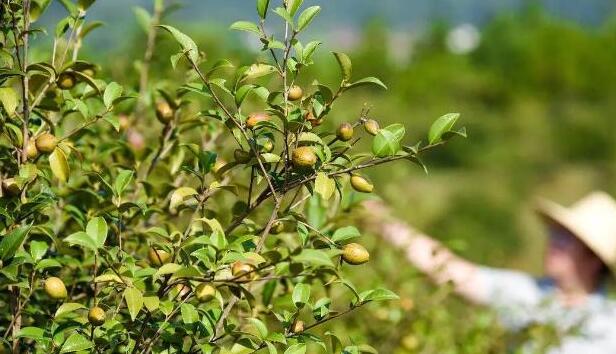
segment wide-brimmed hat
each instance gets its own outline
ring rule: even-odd
[[[596,191],[587,195],[568,208],[547,199],[538,199],[537,204],[537,211],[540,215],[557,224],[562,226],[568,230],[585,244],[611,269],[612,273],[616,274],[616,201],[608,194],[600,191]]]

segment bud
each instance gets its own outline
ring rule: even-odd
[[[161,101],[156,104],[156,116],[161,123],[166,124],[170,123],[173,120],[174,116],[174,111],[172,107],[170,106],[168,102],[164,101]]]
[[[300,100],[303,96],[303,92],[302,88],[296,85],[294,85],[290,87],[288,93],[288,99],[291,101],[295,101]]]
[[[37,137],[35,142],[35,146],[38,150],[39,151],[43,153],[49,153],[53,152],[56,147],[58,143],[58,139],[53,135],[49,133],[44,133]]]
[[[302,146],[295,149],[292,153],[292,162],[295,167],[300,169],[313,167],[317,161],[317,157],[315,153],[311,148],[306,146]]]
[[[369,254],[367,250],[361,245],[356,243],[349,243],[343,247],[342,259],[347,263],[353,265],[359,265],[365,263],[369,261]]]
[[[337,130],[336,135],[339,140],[344,141],[348,141],[352,139],[354,131],[353,127],[350,123],[346,122],[341,124],[340,125]]]
[[[366,132],[373,136],[377,134],[380,129],[378,122],[372,119],[368,119],[364,124],[364,129],[365,127]]]
[[[371,183],[365,178],[359,175],[352,175],[350,181],[351,181],[351,185],[353,188],[355,190],[362,193],[370,193],[372,192],[374,187],[372,183]]]

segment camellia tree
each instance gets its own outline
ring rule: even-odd
[[[368,251],[360,244],[360,232],[340,217],[355,193],[371,193],[374,187],[360,170],[403,159],[422,166],[419,155],[465,132],[453,130],[458,114],[448,114],[434,121],[425,144],[404,145],[405,129],[400,123],[381,128],[367,108],[343,114],[357,117],[330,131],[324,123],[344,93],[362,86],[387,87],[375,77],[353,78],[351,59],[341,52],[332,53],[342,73],[339,84],[333,89],[314,79],[313,84],[301,86],[303,70],[311,65],[320,41],[300,42],[300,36],[321,10],[319,6],[303,7],[301,0],[286,0],[275,5],[266,0],[257,0],[257,22],[236,21],[230,28],[251,33],[262,45],[260,60],[239,67],[224,59],[209,64],[191,37],[161,22],[170,8],[161,0],[155,0],[152,13],[136,7],[136,17],[147,33],[145,54],[135,65],[140,79],[134,86],[104,80],[101,66],[78,59],[83,40],[99,23],[86,21],[85,15],[93,1],[61,1],[68,13],[50,36],[34,25],[51,0],[3,0],[1,4],[0,63],[0,176],[2,187],[0,202],[1,237],[0,242],[0,327],[3,351],[53,353],[86,352],[148,353],[211,352],[238,353],[266,352],[305,353],[309,345],[321,346],[324,352],[374,352],[368,344],[345,343],[345,339],[326,331],[326,323],[372,302],[396,299],[397,295],[385,289],[357,289],[343,274],[370,260]],[[152,83],[148,75],[158,39],[175,39],[180,50],[171,57],[171,65],[184,79]],[[53,36],[50,58],[29,45],[35,36],[40,43]],[[272,15],[283,19],[280,33],[267,34],[265,23]],[[361,138],[371,140],[372,151],[357,151]],[[331,297],[343,291],[349,296]]]

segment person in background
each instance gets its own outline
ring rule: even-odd
[[[581,199],[569,208],[544,199],[539,201],[537,211],[546,226],[549,239],[544,258],[545,277],[538,279],[522,272],[492,268],[475,264],[456,255],[432,238],[391,217],[389,212],[380,201],[366,201],[365,205],[375,217],[370,226],[377,234],[404,253],[406,260],[439,284],[450,282],[458,294],[475,303],[493,307],[506,327],[513,330],[520,330],[532,324],[546,324],[554,326],[564,336],[557,347],[550,348],[549,354],[616,354],[616,303],[606,297],[605,282],[616,268],[616,201],[604,192],[594,192]]]

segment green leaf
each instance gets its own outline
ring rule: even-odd
[[[390,131],[386,129],[381,129],[373,139],[372,150],[373,154],[378,157],[383,157],[392,156],[396,154],[400,148],[400,144],[395,134]]]
[[[272,65],[260,63],[256,63],[251,65],[243,74],[242,80],[253,79],[261,77],[272,74],[272,73],[276,72],[276,68]]]
[[[287,348],[287,350],[285,350],[284,354],[305,354],[307,349],[307,347],[305,343],[297,343]]]
[[[86,232],[94,242],[97,248],[102,248],[105,243],[108,231],[108,227],[106,222],[104,218],[100,217],[92,218],[88,223],[86,227]]]
[[[88,233],[81,231],[68,235],[63,241],[72,245],[78,245],[94,251],[96,251],[98,248],[96,241],[92,239]]]
[[[265,19],[267,14],[267,10],[269,5],[269,0],[257,0],[257,11],[261,19]]]
[[[69,177],[70,170],[67,158],[64,152],[61,148],[57,147],[49,156],[49,162],[51,170],[53,174],[56,178],[62,182],[67,182]]]
[[[133,6],[133,11],[136,18],[137,22],[141,28],[147,34],[152,24],[152,19],[150,13],[148,13],[148,11],[143,8],[139,6],[135,6],[134,8]]]
[[[21,338],[28,338],[36,340],[41,340],[45,338],[45,331],[43,328],[33,327],[24,327],[20,329],[21,330],[17,333],[16,337]]]
[[[320,250],[312,249],[304,249],[301,253],[294,257],[294,261],[309,263],[314,265],[323,266],[333,267],[334,265],[329,255],[325,252]]]
[[[292,298],[293,302],[298,309],[302,308],[308,303],[310,296],[311,291],[311,287],[307,284],[302,283],[298,283],[295,287],[292,294]]]
[[[0,101],[8,115],[11,116],[14,114],[18,104],[18,97],[16,91],[11,87],[0,87]]]
[[[451,131],[456,122],[461,115],[458,113],[449,113],[438,118],[432,125],[429,130],[428,139],[430,144],[434,144],[442,141],[442,136],[447,132]]]
[[[87,308],[83,305],[78,303],[63,303],[56,311],[54,317],[57,318],[69,313],[73,313],[75,311],[79,309],[83,309]]]
[[[376,301],[396,300],[400,297],[388,289],[380,288],[376,289],[370,290],[360,293],[359,296],[361,302]]]
[[[231,29],[250,32],[255,33],[258,35],[262,34],[261,33],[259,27],[255,24],[251,22],[247,21],[238,21],[233,23],[230,27],[230,29]]]
[[[133,177],[134,172],[131,170],[120,170],[114,182],[114,189],[116,193],[119,197],[122,193],[126,187],[131,181]]]
[[[0,259],[4,261],[13,257],[25,239],[27,235],[30,230],[30,226],[20,226],[2,237],[2,241],[0,241]]]
[[[259,338],[261,339],[265,339],[268,335],[268,330],[266,325],[260,320],[256,318],[248,318],[248,320],[257,330],[259,334]]]
[[[287,10],[282,7],[278,7],[274,10],[274,14],[275,13],[281,17],[289,24],[291,28],[294,28],[294,22],[292,16]]]
[[[324,200],[328,200],[333,194],[336,188],[335,180],[333,178],[329,178],[326,173],[318,172],[315,181],[315,186],[314,191],[320,195]]]
[[[163,265],[155,272],[153,276],[153,279],[155,279],[161,276],[161,275],[172,274],[182,268],[182,266],[178,264],[172,263],[168,263]]]
[[[158,309],[160,304],[160,299],[156,296],[146,296],[148,297],[143,297],[144,305],[147,309],[148,311],[152,312]]]
[[[352,63],[349,57],[345,53],[337,52],[333,52],[334,55],[338,63],[341,70],[342,76],[343,81],[347,81],[351,79],[352,71]]]
[[[313,20],[315,16],[319,13],[321,9],[320,6],[311,6],[305,10],[301,13],[298,19],[297,31],[301,31],[307,27]]]
[[[199,315],[194,305],[188,303],[184,303],[183,305],[182,303],[180,310],[181,310],[181,314],[182,320],[185,324],[190,324],[199,321]]]
[[[358,237],[362,236],[361,235],[359,231],[356,227],[352,226],[345,226],[347,227],[343,227],[336,230],[331,238],[333,242],[338,242]]]
[[[303,1],[304,0],[287,0],[287,8],[289,13],[291,17],[295,15],[300,6],[302,5]]]
[[[379,79],[375,77],[366,77],[345,86],[346,89],[354,88],[362,86],[371,85],[375,85],[380,87],[386,90],[388,89],[386,85]]]
[[[188,36],[171,26],[165,25],[160,25],[158,26],[169,32],[180,45],[187,54],[191,61],[197,63],[199,56],[199,52],[198,48],[193,40]]]
[[[113,104],[114,100],[120,97],[122,93],[123,89],[118,83],[114,82],[110,82],[106,87],[103,96],[103,101],[105,105],[108,110]]]
[[[405,134],[405,128],[402,124],[398,123],[395,123],[381,129],[384,129],[390,131],[394,136],[396,140],[400,142],[403,138]]]
[[[190,197],[199,194],[194,188],[188,187],[181,187],[174,190],[170,198],[169,209],[174,210],[185,201]]]
[[[142,307],[144,303],[143,298],[141,291],[133,287],[129,287],[125,289],[123,296],[126,302],[127,307],[132,320],[134,321]]]
[[[61,348],[60,353],[67,353],[81,351],[88,349],[93,347],[93,343],[89,341],[86,337],[78,333],[74,333],[68,337],[64,343]]]
[[[46,242],[42,241],[31,241],[30,244],[30,254],[35,261],[37,261],[43,258],[48,249],[48,245]]]
[[[53,259],[42,259],[36,264],[35,269],[36,270],[43,270],[49,268],[58,267],[62,267],[62,264],[57,261]]]

